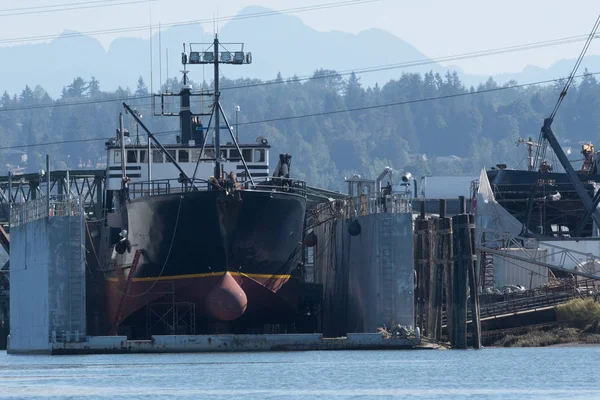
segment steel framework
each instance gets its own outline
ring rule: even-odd
[[[105,179],[105,170],[76,170],[50,171],[50,195],[61,195],[70,193],[77,197],[82,199],[85,212],[98,217],[102,215],[103,199],[103,183]],[[28,202],[47,196],[48,192],[47,176],[39,173],[32,173],[28,174],[0,176],[0,225],[9,225],[10,205]]]

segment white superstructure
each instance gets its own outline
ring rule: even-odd
[[[130,183],[136,183],[177,179],[180,174],[176,167],[160,149],[153,147],[150,155],[147,145],[131,145],[125,145],[125,166],[126,176],[130,179]],[[221,164],[224,175],[234,171],[240,183],[248,180],[241,157],[245,160],[252,178],[263,179],[269,176],[269,146],[264,139],[259,143],[252,145],[240,145],[241,154],[233,144],[222,145],[220,151]],[[181,168],[191,179],[194,175],[196,180],[207,180],[214,175],[214,169],[215,151],[213,146],[206,146],[202,155],[202,146],[175,144],[163,146],[167,151],[177,162]],[[120,190],[122,182],[122,157],[120,144],[116,140],[107,147],[107,169],[106,190]]]

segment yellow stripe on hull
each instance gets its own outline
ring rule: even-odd
[[[226,271],[219,271],[221,272],[209,273],[189,274],[183,275],[171,276],[149,277],[133,278],[132,282],[149,282],[169,280],[189,279],[194,278],[212,277],[216,277],[224,275]],[[243,276],[251,278],[266,279],[289,279],[293,277],[290,275],[266,274],[261,274],[243,273],[239,272],[229,271],[229,274],[233,276]],[[105,279],[114,282],[118,282],[118,279],[114,277],[108,277]]]

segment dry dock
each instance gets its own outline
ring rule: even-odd
[[[154,336],[149,340],[129,340],[124,336],[87,337],[85,341],[73,342],[51,342],[46,349],[39,349],[34,352],[26,350],[11,349],[9,336],[9,353],[14,354],[27,353],[60,355],[87,354],[162,353],[240,352],[300,351],[347,350],[382,350],[425,349],[430,347],[421,346],[419,336],[408,338],[384,338],[378,334],[350,334],[346,337],[340,338],[325,338],[320,334],[273,334],[269,335],[160,335]]]
[[[52,213],[45,198],[12,204],[11,212],[10,327],[7,350],[12,354],[78,354],[291,351],[412,349],[432,348],[421,346],[420,334],[411,329],[414,325],[414,289],[412,221],[409,202],[391,195],[385,206],[376,199],[370,199],[365,210],[358,198],[347,203],[360,209],[341,209],[347,211],[333,217],[339,221],[337,233],[317,229],[317,245],[303,247],[307,253],[305,283],[322,289],[323,305],[309,311],[310,316],[317,314],[317,324],[309,330],[301,330],[300,325],[277,334],[266,329],[262,332],[212,332],[199,325],[194,332],[182,334],[167,334],[153,331],[143,338],[122,335],[104,336],[91,328],[97,316],[87,310],[90,297],[95,295],[94,286],[88,276],[93,266],[86,262],[87,249],[85,239],[87,204],[81,196],[52,195]],[[381,327],[393,332],[399,325],[408,329],[404,335],[375,334]],[[352,222],[362,225],[362,232],[352,232]],[[331,253],[337,256],[324,260],[322,255]],[[359,313],[361,301],[368,306]],[[352,300],[345,302],[349,294]],[[352,210],[353,218],[348,218]]]

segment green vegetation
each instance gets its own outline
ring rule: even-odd
[[[584,299],[576,299],[562,305],[556,306],[557,320],[562,325],[584,330],[589,331],[597,327],[600,320],[600,304],[589,297]]]
[[[492,78],[477,87],[466,88],[455,73],[439,74],[404,74],[382,86],[364,88],[355,74],[344,77],[331,70],[319,70],[308,80],[277,78],[268,84],[254,79],[221,80],[223,108],[229,113],[229,123],[235,124],[234,105],[240,105],[239,128],[241,141],[248,142],[261,135],[269,139],[275,153],[290,152],[293,156],[293,175],[318,186],[344,190],[343,177],[357,173],[374,178],[387,165],[399,170],[408,170],[415,176],[427,175],[476,174],[481,168],[504,162],[510,167],[525,166],[526,150],[514,147],[519,137],[537,139],[542,122],[554,106],[563,84],[495,90],[499,87]],[[148,89],[141,78],[135,90],[119,88],[113,92],[102,91],[100,82],[93,78],[86,80],[78,77],[64,89],[60,99],[51,99],[41,87],[25,87],[19,95],[3,94],[0,98],[0,147],[64,141],[84,141],[58,145],[23,148],[28,154],[26,169],[34,172],[43,167],[43,154],[52,153],[53,168],[95,167],[104,157],[103,139],[113,135],[118,124],[118,114],[123,111],[120,101],[108,102],[106,100],[148,95]],[[597,142],[600,137],[600,85],[593,75],[587,73],[569,92],[553,125],[564,146],[572,146],[574,160],[582,141]],[[156,133],[178,129],[177,118],[153,118],[150,97],[126,101],[143,114],[145,123]],[[40,105],[58,104],[86,100],[89,104],[36,109]],[[381,105],[448,96],[448,98],[401,105],[377,107]],[[0,151],[0,165],[13,164],[11,152]],[[162,88],[178,92],[180,82],[173,77]],[[326,114],[308,118],[284,119],[288,117],[317,113]],[[163,142],[173,142],[175,134],[161,134]],[[336,110],[366,108],[361,111],[327,114]],[[284,120],[258,124],[246,123],[279,118]],[[130,120],[127,127],[135,134],[135,128]],[[210,83],[193,85],[208,88]]]
[[[494,343],[494,346],[501,347],[539,347],[560,344],[572,343],[595,344],[600,344],[600,303],[595,302],[590,297],[585,299],[575,299],[565,304],[556,307],[557,322],[556,326],[548,329],[532,331],[522,335],[508,335]]]

